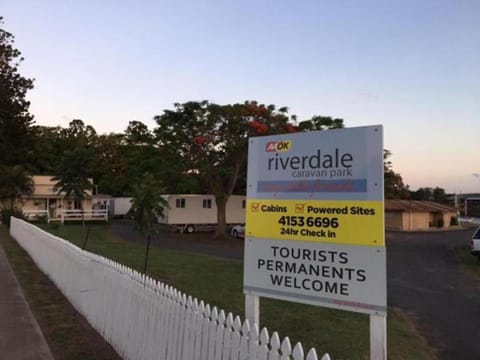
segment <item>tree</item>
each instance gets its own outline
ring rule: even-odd
[[[274,106],[267,107],[253,102],[222,106],[205,101],[174,104],[175,110],[165,110],[163,115],[154,117],[158,126],[155,130],[156,138],[160,146],[169,151],[169,158],[174,159],[178,169],[185,179],[195,178],[203,192],[214,194],[217,207],[217,217],[216,238],[223,238],[225,234],[225,213],[227,200],[234,190],[238,178],[242,176],[246,168],[247,150],[247,139],[250,134],[266,134],[278,127],[284,127],[289,119],[284,113],[275,110]]]
[[[64,134],[66,130],[60,127],[33,126],[33,133],[35,138],[34,145],[34,150],[30,164],[33,173],[40,175],[51,175],[55,173],[55,170],[63,154],[70,146]]]
[[[141,122],[137,121],[130,121],[128,126],[125,131],[124,136],[125,140],[128,145],[143,146],[153,145],[154,137],[146,125]]]
[[[424,201],[433,201],[433,192],[432,188],[428,187],[423,187],[425,188],[419,188],[418,190],[414,191],[411,192],[411,196],[413,200]]]
[[[16,208],[18,203],[22,201],[22,196],[27,196],[33,193],[33,181],[30,175],[22,165],[7,166],[0,166],[0,199],[2,210],[12,210]]]
[[[433,188],[429,187],[425,187],[411,192],[412,199],[422,201],[431,201],[444,204],[449,204],[450,202],[445,190],[443,188],[437,187]]]
[[[393,171],[391,162],[389,159],[392,154],[388,149],[384,149],[384,193],[385,199],[410,199],[410,193],[408,185],[405,185],[402,178],[400,174]]]
[[[314,116],[309,120],[303,121],[299,123],[298,130],[301,131],[321,131],[331,129],[345,128],[344,127],[343,119],[335,118],[322,116],[316,115],[318,116]]]
[[[154,134],[150,131],[146,125],[138,121],[131,121],[128,126],[123,135],[124,145],[122,151],[123,159],[126,164],[126,173],[130,183],[142,179],[144,174],[148,172],[157,178],[162,178],[169,168],[175,165],[167,162],[168,160],[155,143]],[[131,185],[129,191],[132,191]]]
[[[82,236],[83,244],[82,248],[85,249],[87,244],[87,238],[85,235],[85,228],[84,207],[83,200],[92,188],[91,175],[91,162],[92,164],[94,154],[90,148],[83,146],[78,146],[66,151],[65,151],[59,164],[54,179],[56,183],[54,187],[59,195],[63,193],[67,199],[73,199],[80,204],[82,212]]]
[[[100,192],[116,196],[123,196],[130,192],[131,179],[128,173],[128,163],[126,159],[126,154],[123,134],[118,134],[112,133],[98,136],[94,147],[95,157],[93,176]]]
[[[22,197],[30,195],[33,191],[33,181],[30,175],[23,166],[19,165],[10,166],[0,165],[0,208],[1,222],[9,226],[11,216],[22,217],[23,215],[21,208],[19,206],[22,202]]]
[[[225,211],[227,201],[234,191],[239,180],[244,178],[246,174],[248,137],[293,132],[298,130],[294,123],[296,118],[288,115],[288,108],[284,107],[277,110],[275,106],[260,104],[254,101],[248,101],[242,104],[219,105],[205,101],[200,102],[190,102],[174,105],[174,110],[165,110],[163,114],[154,118],[158,126],[155,130],[157,142],[169,155],[185,179],[196,178],[203,192],[213,194],[217,205],[217,217],[216,238],[224,238],[226,217]]]
[[[18,67],[23,60],[20,51],[14,47],[14,36],[2,28],[4,23],[2,17],[0,17],[0,151],[1,157],[0,164],[5,165],[12,165],[25,164],[29,157],[32,146],[32,139],[31,126],[33,123],[33,117],[28,111],[30,103],[26,99],[26,95],[27,91],[33,88],[33,80],[21,76],[18,72]]]
[[[146,238],[146,247],[143,273],[146,274],[147,268],[151,236],[158,221],[158,217],[163,217],[164,208],[168,206],[168,203],[162,196],[164,190],[160,182],[150,173],[146,173],[138,183],[133,186],[133,195],[132,206],[129,213],[135,222],[137,230]]]

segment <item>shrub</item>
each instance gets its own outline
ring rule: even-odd
[[[10,227],[10,220],[11,216],[13,216],[25,220],[26,218],[21,209],[17,208],[5,208],[0,210],[0,219],[1,223],[7,225],[5,226]]]

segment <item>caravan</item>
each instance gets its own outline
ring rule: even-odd
[[[190,233],[197,231],[210,231],[214,230],[217,223],[217,208],[214,195],[186,194],[177,194],[173,195],[165,195],[164,197],[169,206],[164,209],[164,216],[158,219],[159,223],[170,225],[179,231]],[[226,209],[226,224],[231,226],[245,222],[245,196],[237,195],[233,195],[228,198]]]

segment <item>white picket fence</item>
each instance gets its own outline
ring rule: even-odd
[[[184,294],[174,288],[143,275],[129,268],[105,258],[85,251],[22,220],[12,218],[10,233],[32,258],[37,265],[56,285],[76,308],[90,323],[117,351],[124,359],[199,360],[218,360],[222,359],[241,360],[318,360],[315,349],[311,349],[305,357],[302,346],[299,342],[292,348],[288,336],[281,341],[277,331],[270,336],[266,327],[259,331],[257,324],[252,325],[246,320],[242,323],[240,317],[225,312]],[[329,354],[325,354],[320,360],[330,360]]]

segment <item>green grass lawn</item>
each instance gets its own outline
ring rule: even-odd
[[[262,298],[261,303],[261,325],[272,331],[277,330],[281,336],[289,336],[292,342],[301,341],[306,351],[313,346],[321,353],[328,352],[333,359],[369,359],[369,319],[366,315]],[[163,280],[184,292],[215,306],[243,317],[244,313],[243,276],[243,262],[203,255],[166,249],[155,246],[150,251],[148,272],[150,276]],[[434,352],[419,334],[411,320],[397,309],[390,309],[388,315],[388,347],[389,359],[435,359]],[[129,242],[109,234],[107,225],[96,225],[91,229],[87,250],[109,258],[140,271],[143,265],[145,247],[140,244]],[[43,226],[49,231],[80,246],[80,225],[65,225],[53,226]]]

